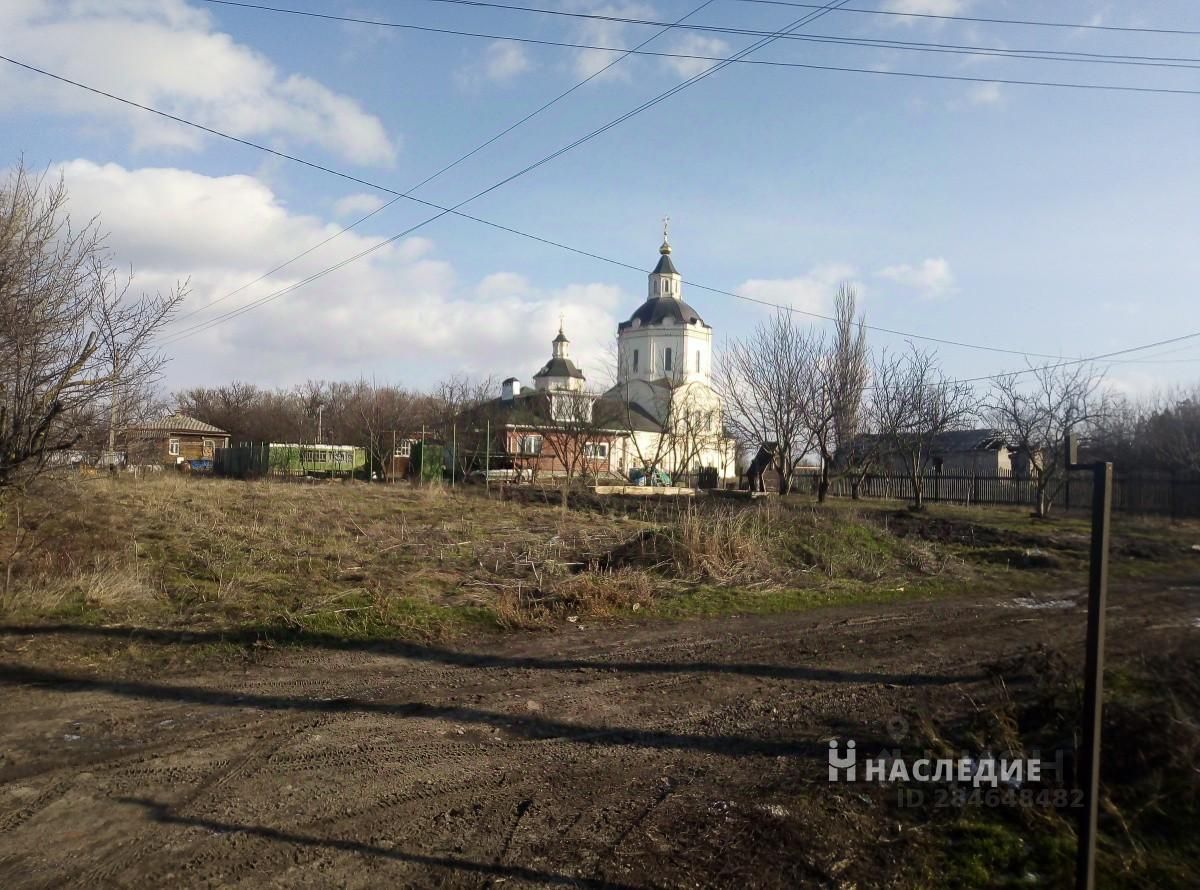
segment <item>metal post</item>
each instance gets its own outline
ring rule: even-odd
[[[485,457],[485,490],[490,490],[490,418],[486,424]]]
[[[393,447],[388,464],[388,472],[390,477],[390,481],[393,485],[395,482],[395,466],[397,439],[397,431],[393,428]]]
[[[1112,487],[1112,463],[1077,464],[1075,436],[1069,436],[1066,443],[1067,469],[1091,469],[1093,473],[1092,526],[1086,647],[1084,705],[1082,740],[1078,765],[1078,781],[1084,797],[1079,818],[1076,875],[1076,890],[1094,890],[1096,835],[1098,807],[1104,656],[1105,616]]]
[[[457,455],[456,434],[456,424],[452,424],[452,431],[451,466],[451,483],[452,489],[455,485],[455,482]]]

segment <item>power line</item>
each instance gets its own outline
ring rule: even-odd
[[[437,214],[395,236],[278,293],[269,295],[251,306],[260,305],[268,299],[272,299],[358,259],[401,237],[448,214],[471,221],[539,243],[622,268],[646,274],[641,267],[524,231],[453,208],[448,208],[423,199],[405,195],[388,187],[218,130],[41,69],[0,55],[0,59],[23,68],[102,96],[220,137],[329,174],[395,195],[438,210]],[[864,325],[864,329],[901,337],[963,348],[1036,358],[1058,359],[1054,355],[976,344],[868,325]],[[753,298],[694,282],[683,282],[691,287],[827,321],[835,321],[832,317]],[[652,100],[627,115],[631,116],[668,94],[664,93],[656,100]],[[532,169],[548,160],[548,157],[525,169]],[[173,335],[172,342],[190,330]],[[561,148],[555,156],[566,150]]]
[[[715,0],[705,0],[700,5],[652,35],[634,48],[615,58],[602,67],[492,136],[437,170],[401,194],[396,195],[385,204],[355,221],[326,239],[282,263],[255,279],[224,295],[172,320],[176,323],[225,301],[349,231],[398,201],[403,197],[410,197],[415,192],[534,118],[622,61],[632,53],[639,50],[711,4]]]
[[[836,12],[955,21],[1117,32],[1177,35],[1200,35],[1200,30],[1107,26],[1094,24],[927,14],[875,9],[866,9],[846,6],[837,8]],[[487,8],[565,18],[637,25],[660,25],[664,23],[646,19],[597,13],[586,13],[477,0],[424,0],[430,2],[468,7]],[[815,10],[825,8],[820,4],[810,4],[780,0],[737,0],[741,2]],[[688,26],[695,30],[713,30],[725,33],[751,33],[745,29],[713,26]],[[204,2],[247,6],[252,5],[238,0],[204,0]]]
[[[212,327],[291,292],[295,287],[303,285],[370,253],[450,213],[473,218],[456,212],[464,205],[479,198],[554,159],[707,77],[729,64],[732,59],[726,59],[691,77],[611,121],[481,191],[450,208],[446,208],[415,198],[408,193],[401,196],[439,209],[437,214],[348,259],[317,273],[299,284],[265,296],[245,306],[176,333],[167,342],[171,342]],[[849,0],[832,0],[821,12],[809,13],[786,27],[780,34],[799,27],[818,18],[833,7]],[[740,51],[734,58],[746,55],[770,43],[773,38],[767,37]]]
[[[1039,20],[992,18],[944,14],[922,13],[852,7],[842,7],[837,11],[850,14],[861,14],[937,20],[1052,28],[1147,34],[1193,36],[1200,35],[1200,30],[1123,26],[1114,26],[1086,23],[1058,22]],[[791,0],[736,0],[739,2],[798,8],[811,8],[811,5]],[[433,0],[433,2],[468,2],[468,0]]]
[[[863,38],[818,34],[782,34],[778,38],[818,43],[917,52],[1023,60],[1195,70],[1200,66],[1200,58],[1098,53],[1067,50],[1015,49],[1001,47]],[[326,13],[231,0],[202,0],[208,3],[300,17],[477,39],[498,40],[542,46],[643,55],[671,59],[719,61],[720,57],[678,52],[642,51],[644,43],[635,48],[617,47],[439,27]],[[772,32],[763,30],[664,22],[608,16],[594,16],[606,21],[752,37],[771,36]],[[744,64],[791,66],[788,63],[760,60],[739,60]]]

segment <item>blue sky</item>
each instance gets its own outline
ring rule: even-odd
[[[488,219],[646,268],[653,266],[665,213],[684,279],[820,312],[842,279],[857,283],[868,323],[940,337],[1065,356],[1099,353],[1199,330],[1200,96],[1101,92],[735,64],[464,209]],[[328,236],[378,203],[378,192],[150,116],[5,65],[0,68],[0,161],[63,170],[77,215],[100,213],[118,262],[133,266],[139,286],[155,290],[190,276],[192,294],[168,344],[168,388],[240,379],[285,386],[313,377],[367,377],[424,387],[452,373],[528,376],[545,360],[561,313],[588,376],[598,379],[617,324],[645,297],[645,276],[451,217],[302,288],[204,331],[192,326],[273,292],[421,221],[430,211],[403,200],[299,262],[207,310],[201,308]],[[606,63],[609,57],[587,51],[343,24],[185,0],[6,1],[0,9],[0,53],[403,191]],[[454,204],[678,83],[706,63],[631,57],[416,194],[431,202]],[[1200,59],[1200,38],[831,13],[800,33],[945,44]],[[1200,89],[1200,70],[1005,59],[780,40],[752,58],[951,75]],[[608,46],[633,46],[659,29],[416,0],[279,1],[280,6],[435,27]],[[1200,8],[1184,0],[1149,4],[960,0],[856,0],[859,8],[1200,31]],[[1132,357],[1171,361],[1112,364],[1114,384],[1139,391],[1200,377],[1200,341]],[[716,0],[689,22],[776,30],[806,12],[788,6]],[[684,292],[722,339],[746,334],[767,310],[695,288]],[[530,2],[544,8],[673,22],[699,2]],[[717,57],[737,52],[754,37],[672,31],[649,47]],[[947,371],[973,377],[1024,366],[1021,357],[939,346]],[[901,338],[873,333],[874,346],[904,347]]]

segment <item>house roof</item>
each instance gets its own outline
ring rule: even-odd
[[[180,414],[172,414],[167,416],[129,426],[126,430],[140,432],[182,433],[208,434],[228,436],[226,431],[188,416]]]
[[[988,428],[952,431],[940,434],[933,439],[932,450],[936,452],[947,453],[959,453],[964,452],[997,450],[1007,446],[1006,439],[1000,431]]]
[[[535,374],[533,378],[550,377],[567,377],[579,379],[585,379],[583,372],[569,359],[556,356],[549,361]]]
[[[632,327],[635,321],[640,322],[641,326],[662,324],[666,319],[683,324],[698,323],[704,327],[708,327],[696,310],[684,301],[671,297],[662,296],[648,298],[632,315],[629,320],[619,324],[618,330],[623,331]]]
[[[987,428],[951,431],[939,434],[931,440],[930,453],[937,454],[967,453],[975,451],[996,451],[1010,446],[1005,437],[999,430]],[[867,434],[856,437],[850,448],[867,447],[883,438],[874,434]]]
[[[598,430],[621,432],[662,432],[662,427],[652,415],[635,402],[629,402],[606,393],[593,402],[591,423]],[[490,414],[494,422],[538,428],[547,428],[557,425],[549,416],[550,404],[548,395],[542,391],[518,394],[512,400],[493,399],[481,407]]]

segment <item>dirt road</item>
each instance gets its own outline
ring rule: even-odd
[[[973,596],[879,607],[834,608],[792,615],[664,624],[595,624],[513,640],[477,652],[421,645],[362,652],[333,639],[269,655],[262,664],[196,676],[105,676],[54,667],[43,655],[49,643],[96,633],[83,627],[46,633],[0,628],[0,887],[509,887],[882,886],[911,843],[869,798],[825,781],[825,742],[832,736],[878,739],[898,712],[947,719],[993,689],[980,664],[1040,642],[1077,650],[1084,632],[1080,593],[1035,600]],[[1109,643],[1116,658],[1198,631],[1200,587],[1165,584],[1114,590]]]

